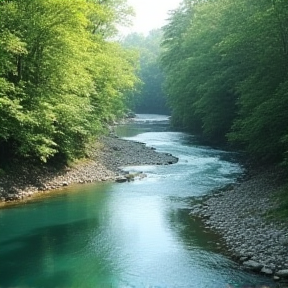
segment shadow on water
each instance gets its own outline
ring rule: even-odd
[[[190,209],[178,209],[170,212],[170,215],[168,215],[171,227],[175,233],[177,233],[187,247],[194,247],[192,248],[198,247],[205,250],[205,251],[218,252],[224,244],[221,239],[219,235],[206,228],[204,222],[200,218],[196,217],[190,215]]]
[[[101,234],[106,223],[105,205],[109,198],[107,191],[111,184],[79,186],[76,190],[67,190],[48,198],[37,199],[25,205],[2,210],[0,214],[0,224],[1,228],[0,241],[0,287],[48,287],[105,287],[107,281],[111,283],[115,280],[109,280],[113,271],[117,274],[117,264],[113,263],[113,258],[107,256],[110,250],[103,238],[107,237]]]
[[[1,243],[1,249],[7,252],[1,252],[0,273],[6,276],[0,280],[0,287],[11,287],[14,285],[27,285],[30,287],[51,287],[51,283],[56,287],[70,287],[71,283],[68,281],[71,277],[69,270],[65,270],[57,271],[54,266],[58,258],[68,254],[71,261],[77,261],[77,254],[83,252],[89,244],[89,238],[82,236],[97,228],[99,224],[97,219],[85,219],[85,220],[65,224],[48,226],[43,228],[32,231],[27,235],[15,238]],[[101,273],[104,266],[108,272],[111,268],[109,263],[101,264]],[[36,275],[41,275],[41,282]],[[103,255],[99,255],[99,258],[104,259]],[[96,252],[94,258],[98,257]],[[42,274],[44,270],[46,273]],[[13,282],[17,279],[16,283]],[[96,263],[98,261],[94,259]]]
[[[222,277],[227,279],[226,288],[256,288],[260,287],[263,288],[276,287],[275,282],[270,278],[259,275],[243,270],[238,264],[222,255],[221,251],[226,249],[225,244],[219,234],[216,233],[207,227],[201,218],[190,215],[190,209],[184,208],[173,209],[168,212],[167,218],[169,221],[171,228],[178,237],[179,241],[186,247],[187,251],[191,251],[191,255],[198,253],[201,251],[205,251],[204,255],[198,255],[198,260],[205,262],[209,267],[210,270],[217,270],[218,274],[222,274]],[[211,255],[207,257],[206,251]]]

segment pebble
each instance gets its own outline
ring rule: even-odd
[[[195,215],[201,217],[206,225],[222,236],[226,244],[226,253],[234,258],[239,259],[243,265],[270,275],[274,273],[275,270],[279,270],[275,276],[285,278],[288,272],[287,268],[288,250],[287,244],[288,240],[288,229],[287,224],[274,221],[269,221],[265,218],[265,214],[272,209],[277,209],[277,204],[273,197],[277,193],[281,177],[281,174],[268,169],[261,171],[253,174],[248,178],[241,181],[223,192],[212,194],[204,199],[201,204],[197,204],[191,208],[191,218]]]
[[[267,275],[272,275],[273,273],[274,272],[270,269],[265,267],[263,267],[260,272]]]
[[[284,269],[286,270],[280,270],[275,273],[275,275],[281,278],[288,278],[288,269]]]
[[[244,262],[243,263],[244,267],[246,267],[254,271],[261,271],[262,267],[263,269],[263,264],[261,264],[253,260],[249,260]]]

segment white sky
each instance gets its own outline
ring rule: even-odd
[[[127,0],[127,3],[134,8],[136,15],[133,22],[134,23],[133,27],[122,29],[123,33],[127,34],[133,32],[143,33],[146,34],[153,29],[163,27],[161,26],[165,25],[165,20],[168,16],[167,12],[174,9],[178,7],[181,1],[182,0]]]

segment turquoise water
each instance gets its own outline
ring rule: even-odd
[[[0,210],[0,287],[160,287],[177,287],[218,288],[225,287],[229,284],[239,287],[250,284],[258,285],[269,282],[268,279],[242,271],[238,265],[220,254],[218,247],[221,246],[221,240],[202,225],[200,220],[189,216],[189,208],[196,197],[204,196],[213,189],[232,182],[242,173],[242,169],[233,158],[233,154],[199,145],[195,138],[183,133],[167,131],[167,117],[156,115],[139,115],[136,123],[117,128],[117,133],[126,138],[146,143],[160,151],[171,153],[179,158],[178,164],[166,166],[137,166],[124,168],[129,171],[142,171],[147,174],[147,178],[128,183],[103,183],[71,187],[25,204]]]

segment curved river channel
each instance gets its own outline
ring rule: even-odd
[[[243,271],[240,266],[220,254],[221,240],[204,227],[199,219],[189,216],[189,209],[195,199],[209,193],[214,189],[235,181],[242,172],[241,168],[233,158],[233,154],[202,146],[191,136],[184,133],[167,131],[168,125],[168,117],[156,115],[138,115],[136,123],[118,127],[117,132],[121,137],[146,143],[161,152],[168,152],[179,158],[179,163],[166,166],[144,166],[124,168],[130,171],[142,171],[147,174],[147,178],[128,183],[100,183],[69,188],[23,204],[0,210],[0,287],[109,287],[113,288],[132,287],[154,287],[163,288],[168,287],[223,288],[228,286],[241,287],[253,284],[254,286],[269,282],[266,278]]]

